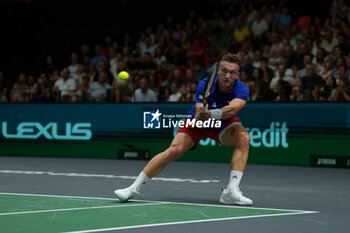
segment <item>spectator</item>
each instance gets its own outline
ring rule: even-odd
[[[292,88],[291,101],[298,102],[302,101],[304,100],[303,95],[303,82],[301,78],[300,77],[296,77],[295,80],[296,81],[294,86]]]
[[[177,66],[181,66],[186,64],[186,58],[183,53],[182,49],[179,45],[175,44],[174,46],[170,47],[168,57],[167,59],[169,63],[173,64]]]
[[[227,38],[223,36],[220,29],[219,28],[215,28],[217,29],[214,29],[214,35],[210,41],[210,45],[209,49],[210,51],[209,56],[214,57],[218,57],[219,55],[219,51],[222,49],[228,49],[229,47],[229,42]]]
[[[283,28],[291,24],[292,22],[292,17],[289,15],[287,6],[282,6],[282,10],[280,13],[280,7],[277,11],[276,18],[278,28]],[[282,0],[281,3],[283,2]]]
[[[134,95],[132,98],[132,101],[135,102],[155,102],[157,101],[155,92],[153,90],[149,89],[149,81],[146,77],[142,77],[140,80],[139,85],[140,86],[139,88],[135,90]]]
[[[295,79],[289,76],[285,75],[286,69],[285,65],[284,64],[280,64],[278,67],[278,70],[279,76],[272,79],[270,84],[270,88],[274,90],[278,84],[279,80],[283,80],[289,83],[290,86],[294,86],[295,84]],[[280,85],[284,85],[283,83]],[[278,86],[277,88],[279,88]]]
[[[312,54],[314,57],[317,53],[317,50],[320,48],[311,37],[307,37],[309,38],[306,38],[305,43],[307,52]]]
[[[82,64],[78,64],[78,66],[77,71],[75,75],[72,75],[72,77],[74,80],[77,86],[78,85],[79,85],[82,80],[82,76],[83,77],[88,74],[85,73],[85,71],[84,66]]]
[[[311,64],[307,64],[305,68],[306,68],[306,76],[302,77],[304,90],[303,92],[303,96],[304,100],[308,101],[312,101],[312,100],[316,101],[317,100],[318,92],[320,89],[320,88],[324,87],[324,81],[320,76],[315,73],[314,66]]]
[[[271,37],[270,42],[271,40],[271,46],[269,52],[269,65],[275,67],[277,67],[282,57],[283,48],[283,44],[281,43],[277,33],[273,33],[275,32],[271,33]]]
[[[262,70],[258,68],[254,68],[252,75],[252,78],[251,78],[253,82],[254,80],[255,84],[259,85],[260,84],[263,82],[263,75]]]
[[[89,102],[89,76],[85,74],[85,75],[82,76],[81,81],[78,86],[76,94],[79,102]]]
[[[194,62],[203,62],[206,49],[205,44],[204,46],[201,42],[200,44],[200,39],[198,34],[197,34],[193,36],[193,39],[190,45],[187,47],[186,52],[186,57],[191,66]]]
[[[312,64],[312,55],[310,54],[305,54],[303,58],[303,68],[298,70],[296,75],[299,77],[303,77],[306,76],[306,65],[311,64]]]
[[[328,75],[326,79],[325,80],[325,86],[324,88],[320,88],[319,95],[319,100],[324,101],[333,101],[336,91],[336,87],[337,87],[335,78],[331,75]]]
[[[252,80],[253,81],[250,81],[248,86],[249,90],[249,92],[248,101],[255,102],[257,101],[260,94],[260,87],[258,83],[256,81]]]
[[[258,12],[256,15],[254,20],[252,24],[251,30],[252,34],[252,38],[256,45],[258,42],[262,41],[263,38],[265,33],[268,31],[268,25],[267,21],[263,18],[261,12]]]
[[[29,101],[28,90],[27,78],[25,74],[24,73],[20,73],[17,81],[13,86],[11,92],[11,102],[27,102]]]
[[[258,97],[256,101],[262,102],[265,101],[270,101],[270,102],[274,101],[275,97],[276,94],[269,88],[269,83],[267,83],[263,81],[259,85],[259,93]]]
[[[295,54],[294,55],[293,48],[289,45],[287,46],[285,46],[283,51],[283,55],[282,59],[283,59],[287,60],[285,61],[287,65],[287,67],[294,69],[293,68],[293,62]],[[294,75],[294,72],[293,73]]]
[[[290,84],[289,83],[289,82],[282,80],[284,79],[279,79],[277,82],[275,89],[274,89],[276,94],[276,98],[273,100],[276,102],[287,102],[290,100],[290,96],[292,93],[292,89]]]
[[[54,70],[53,74],[49,76],[49,80],[48,82],[50,94],[50,101],[58,101],[59,99],[59,95],[58,97],[59,92],[53,92],[54,86],[57,80],[59,80],[61,78],[58,70]]]
[[[318,72],[318,76],[319,74],[325,81],[326,77],[328,77],[333,71],[333,63],[331,58],[325,58],[324,63],[323,61],[323,66],[321,66]]]
[[[91,84],[95,81],[97,81],[98,77],[98,75],[95,64],[91,63],[89,65],[89,74],[88,72],[89,80],[89,84]]]
[[[180,40],[180,39],[182,35],[182,30],[181,23],[177,22],[179,23],[176,23],[175,29],[172,34],[172,38],[175,40]]]
[[[4,75],[2,71],[0,71],[0,102],[8,102],[8,96],[7,98],[8,93],[8,89],[5,79]]]
[[[205,69],[203,68],[203,64],[200,62],[195,62],[193,66],[193,68],[195,75],[198,81],[199,80],[200,80],[206,77],[207,74]]]
[[[109,69],[108,66],[107,60],[102,60],[99,62],[99,66],[100,68],[99,73],[105,73],[106,75],[106,81],[107,83],[111,83],[113,80],[114,79],[112,74]]]
[[[330,57],[332,57],[334,62],[336,62],[336,59],[339,58],[346,58],[343,55],[343,51],[342,51],[340,46],[336,45],[338,46],[333,47],[332,54],[331,52]],[[346,62],[343,63],[346,64]]]
[[[177,66],[173,71],[171,76],[171,80],[169,84],[168,83],[168,88],[171,88],[171,86],[174,82],[176,84],[178,88],[179,88],[184,85],[186,85],[186,83],[184,79],[181,71],[179,67],[178,69]]]
[[[326,57],[325,50],[322,48],[318,48],[317,53],[316,51],[316,55],[312,60],[312,62],[315,66],[315,70],[317,74],[318,72],[318,74],[322,72],[323,71],[324,63]]]
[[[76,74],[78,69],[78,60],[79,62],[78,54],[76,53],[72,53],[71,56],[71,63],[68,67],[69,70],[72,77],[75,77]]]
[[[179,102],[182,95],[179,91],[178,87],[176,83],[172,83],[170,88],[171,92],[171,93],[168,100],[166,101],[171,102]]]
[[[126,65],[130,71],[137,72],[140,67],[140,63],[132,53],[129,57],[129,58]],[[116,63],[118,64],[121,62],[119,61]]]
[[[151,38],[148,36],[146,36],[145,39],[145,41],[140,43],[141,53],[141,57],[143,57],[146,53],[150,54],[151,57],[155,56],[155,54],[156,46],[152,44]]]
[[[288,68],[288,64],[286,59],[284,58],[283,57],[280,61],[280,64],[283,64],[286,68],[285,75],[287,76],[294,77],[294,70],[293,72],[292,68]],[[275,77],[279,77],[279,73],[278,69],[276,69],[274,75],[275,73]]]
[[[337,37],[338,41],[338,44],[342,50],[344,55],[347,56],[349,55],[350,51],[350,44],[347,36],[343,33],[339,33]]]
[[[252,64],[254,68],[260,68],[261,64],[261,62],[262,54],[260,50],[256,50],[254,54],[254,55],[253,59]]]
[[[109,59],[110,57],[110,50],[112,47],[112,40],[111,36],[106,36],[105,39],[105,45],[102,50],[102,54],[107,58]]]
[[[90,85],[88,90],[90,103],[91,102],[105,102],[107,99],[108,91],[110,90],[110,86],[107,81],[107,74],[104,72],[99,72],[99,77],[98,81],[94,82]]]
[[[274,74],[273,70],[269,67],[268,66],[268,58],[264,57],[262,57],[261,61],[261,65],[260,67],[263,73],[263,78],[262,82],[266,84],[267,84],[267,87],[274,76]]]
[[[247,16],[247,23],[249,27],[250,27],[258,12],[257,13],[257,9],[256,11],[254,5],[251,1],[248,5]]]
[[[117,58],[116,49],[112,48],[111,48],[109,52],[110,56],[109,59],[109,63],[110,67],[109,70],[113,77],[116,78],[118,74],[117,75],[118,66],[118,62]],[[120,56],[121,58],[121,55]]]
[[[155,79],[156,69],[156,65],[152,60],[151,54],[147,52],[146,52],[143,57],[142,59],[139,68],[141,77],[142,76],[148,76],[150,80],[150,84],[152,88],[153,88],[155,84],[157,84]]]
[[[86,56],[89,57],[90,57],[91,53],[90,55],[90,49],[89,45],[85,44],[84,43],[81,47],[81,49],[80,53],[82,58]]]
[[[58,98],[57,99],[56,101],[68,102],[72,102],[73,101],[73,97],[75,94],[76,88],[76,84],[73,79],[72,77],[71,79],[70,73],[68,68],[64,68],[62,72],[62,78],[58,79],[55,83],[52,89],[52,92],[56,94]]]
[[[249,75],[247,70],[242,70],[240,73],[240,81],[246,85],[246,86],[250,85],[248,84],[249,82]]]
[[[234,30],[233,37],[236,43],[240,44],[245,41],[247,41],[247,40],[250,35],[250,31],[248,27],[244,26],[244,22],[243,24],[242,20],[239,20],[237,26],[238,27]]]
[[[240,72],[245,71],[247,72],[249,78],[253,77],[252,76],[253,70],[254,70],[254,66],[252,64],[251,59],[249,55],[244,55],[241,61]]]
[[[52,56],[46,56],[46,59],[45,64],[43,68],[43,72],[44,72],[48,75],[52,75],[54,70],[58,69],[57,68],[56,66],[55,68],[54,62]]]
[[[28,79],[27,88],[28,95],[30,103],[32,100],[33,102],[34,96],[35,95],[37,91],[38,85],[36,81],[34,76],[33,75],[29,75]]]
[[[186,101],[189,102],[193,102],[194,100],[194,99],[198,85],[197,83],[190,83],[189,86],[189,90],[186,97]]]
[[[147,26],[146,29],[146,35],[150,38],[151,42],[151,44],[154,44],[155,42],[155,33],[154,35],[153,30],[151,26]]]
[[[103,60],[107,58],[102,54],[102,50],[101,45],[99,45],[99,44],[95,46],[95,56],[91,58],[90,62],[94,64],[96,67],[97,71],[99,71],[100,67],[99,68],[99,63],[102,59]]]
[[[34,101],[37,102],[47,102],[49,101],[51,96],[50,93],[50,83],[47,77],[46,73],[42,73],[39,77],[37,81],[37,86],[36,91],[34,95]]]
[[[346,61],[344,57],[340,56],[341,57],[336,57],[334,60],[334,64],[335,68],[338,68],[340,66],[346,66]]]
[[[334,47],[338,45],[338,39],[333,37],[332,34],[333,33],[329,30],[327,31],[326,31],[324,39],[321,42],[320,47],[322,47],[327,53],[331,53]]]
[[[160,67],[164,68],[165,64],[167,61],[167,59],[162,50],[160,47],[157,47],[156,50],[155,60],[155,64],[158,66],[162,66]]]
[[[292,65],[297,67],[297,69],[301,69],[305,67],[303,62],[304,56],[306,53],[306,46],[304,42],[300,42],[299,40],[297,47],[297,52],[293,59]]]
[[[82,63],[84,67],[84,72],[87,73],[89,72],[89,66],[91,62],[90,61],[90,57],[88,56],[84,56],[82,62]]]
[[[350,74],[348,70],[346,69],[345,65],[341,65],[336,68],[336,72],[334,74],[334,78],[335,78],[337,83],[338,83],[340,79],[350,79]]]
[[[198,81],[195,75],[193,70],[189,68],[188,68],[185,73],[185,83],[189,85],[190,84]]]
[[[270,4],[267,2],[266,2],[262,5],[261,10],[261,12],[263,16],[263,17],[267,22],[270,25],[272,22],[273,14]]]
[[[342,78],[338,80],[338,86],[334,95],[333,100],[339,102],[346,101],[350,101],[350,88],[349,79],[343,78]]]

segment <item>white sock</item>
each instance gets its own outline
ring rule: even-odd
[[[243,173],[239,171],[231,170],[229,181],[228,186],[227,184],[227,189],[230,191],[232,191],[238,188],[243,175]]]
[[[136,192],[139,192],[142,185],[146,183],[149,179],[149,177],[143,172],[141,172],[138,176],[134,182],[131,186]]]

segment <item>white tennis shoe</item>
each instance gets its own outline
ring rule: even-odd
[[[129,200],[131,198],[136,194],[138,194],[139,193],[135,191],[133,187],[129,186],[131,187],[129,187],[122,189],[118,189],[114,191],[114,192],[119,200],[121,201],[119,202],[125,202]]]
[[[232,190],[223,189],[223,191],[220,198],[220,203],[225,204],[244,205],[252,205],[253,203],[254,202],[250,199],[244,196],[243,195],[239,188],[238,188],[231,191]]]

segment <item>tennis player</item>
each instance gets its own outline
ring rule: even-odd
[[[153,157],[139,175],[132,185],[124,189],[119,189],[115,190],[115,194],[121,202],[125,202],[139,192],[142,185],[157,175],[171,162],[181,157],[187,150],[194,149],[200,140],[206,138],[210,138],[215,140],[223,145],[235,147],[232,157],[230,165],[231,170],[228,185],[223,191],[220,198],[220,203],[226,204],[247,205],[252,205],[253,201],[242,194],[239,187],[247,161],[249,151],[250,137],[248,133],[240,123],[236,114],[245,106],[249,92],[248,88],[238,79],[240,67],[238,58],[234,55],[229,53],[222,57],[218,64],[218,68],[217,75],[213,75],[214,80],[210,94],[207,102],[207,106],[203,109],[203,94],[209,77],[200,81],[194,99],[195,103],[189,113],[190,118],[204,121],[210,118],[221,121],[221,128],[209,128],[183,127],[179,129],[169,148]]]

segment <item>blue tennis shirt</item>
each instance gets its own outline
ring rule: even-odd
[[[216,109],[221,108],[229,104],[233,99],[238,98],[247,101],[248,96],[249,94],[249,90],[247,86],[240,81],[241,80],[236,79],[232,88],[231,92],[225,95],[221,93],[218,87],[218,84],[219,76],[217,75],[213,84],[213,85],[209,99],[207,103],[208,109]],[[199,82],[194,99],[195,102],[203,103],[203,94],[206,82],[207,82],[208,77],[205,78]],[[188,114],[191,119],[194,117],[195,108],[195,104],[194,103],[191,109]],[[222,126],[225,124],[226,120],[222,120]]]

